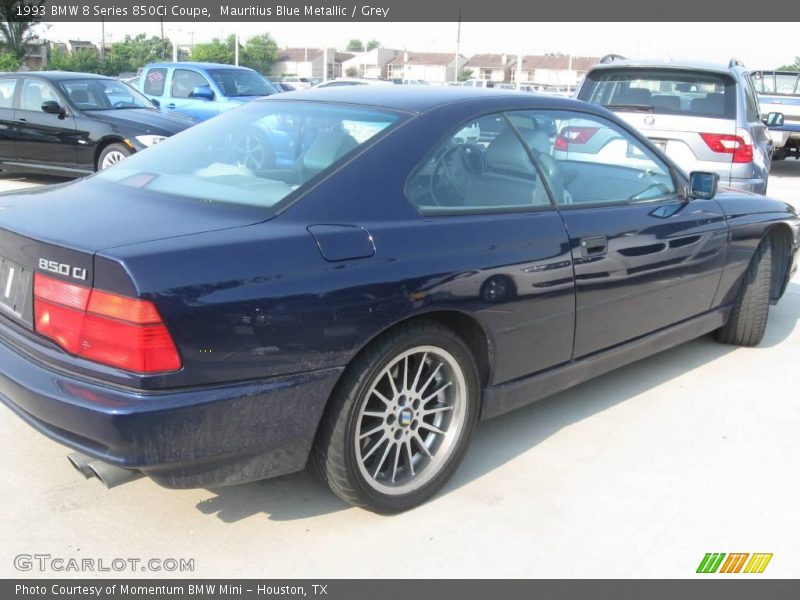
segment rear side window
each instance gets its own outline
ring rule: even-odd
[[[163,68],[155,68],[148,71],[145,77],[143,92],[148,95],[158,96],[162,96],[164,92],[166,83],[167,69]]]
[[[189,98],[196,87],[209,87],[209,82],[202,75],[196,72],[184,69],[176,69],[173,74],[171,89],[171,97],[180,98]]]
[[[579,95],[579,99],[608,107],[613,110],[634,110],[663,114],[732,119],[736,117],[736,83],[732,78],[724,74],[666,69],[625,68],[621,69],[597,69],[588,75]]]
[[[791,95],[796,93],[798,78],[798,74],[775,74],[776,93],[780,94]]]
[[[13,108],[13,102],[16,86],[16,79],[2,79],[0,82],[0,108]]]

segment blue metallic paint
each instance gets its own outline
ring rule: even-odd
[[[23,327],[0,317],[0,398],[45,434],[109,462],[141,468],[164,485],[179,487],[248,481],[303,468],[322,411],[339,374],[360,350],[387,329],[417,316],[454,317],[474,324],[486,354],[484,416],[495,415],[724,324],[739,278],[758,242],[772,226],[792,231],[795,269],[800,220],[789,206],[758,196],[724,191],[714,200],[640,202],[625,206],[450,216],[423,216],[405,199],[406,178],[434,144],[457,125],[482,114],[501,110],[551,108],[589,111],[617,120],[604,110],[573,101],[524,95],[452,92],[382,94],[338,91],[320,95],[333,101],[365,102],[418,113],[367,149],[313,185],[278,215],[252,208],[196,209],[178,199],[165,204],[134,189],[111,198],[120,189],[94,180],[28,194],[22,203],[14,196],[0,197],[0,226],[48,243],[23,243],[18,234],[2,233],[2,250],[24,263],[45,252],[91,262],[94,286],[154,300],[178,346],[184,365],[178,373],[135,375],[72,357]],[[608,255],[589,260],[580,253],[579,239],[598,235],[608,237]],[[267,102],[307,96],[292,93]],[[69,228],[59,226],[74,213]]]

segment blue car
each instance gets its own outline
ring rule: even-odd
[[[168,113],[177,112],[188,116],[197,121],[203,121],[257,98],[282,92],[276,85],[252,69],[224,64],[183,62],[169,63],[150,63],[142,70],[137,87],[150,99],[157,102],[163,112]]]
[[[311,467],[343,500],[384,513],[410,509],[434,495],[457,469],[479,420],[494,417],[656,352],[711,332],[724,344],[756,345],[764,334],[770,304],[781,298],[798,263],[800,218],[787,203],[732,190],[718,190],[714,173],[684,174],[648,140],[604,108],[560,97],[451,88],[362,86],[288,93],[258,101],[180,133],[84,181],[17,192],[0,199],[0,400],[38,431],[76,451],[69,458],[80,471],[112,485],[143,473],[168,488],[213,487],[273,477]],[[589,131],[608,141],[590,158],[582,142]],[[275,149],[290,134],[294,151],[279,157]]]

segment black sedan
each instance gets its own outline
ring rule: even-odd
[[[770,303],[780,299],[797,267],[800,221],[793,207],[776,200],[718,188],[713,173],[685,174],[643,137],[603,108],[563,98],[452,88],[355,86],[283,94],[246,104],[83,181],[0,196],[0,401],[42,433],[74,449],[72,464],[112,485],[142,472],[166,487],[211,487],[267,478],[311,467],[346,501],[381,511],[401,511],[423,502],[443,486],[464,456],[476,423],[711,331],[725,344],[755,345],[764,335]],[[587,142],[596,136],[607,143],[587,153]]]
[[[7,172],[43,173],[69,177],[77,177],[103,169],[125,158],[193,125],[193,121],[188,118],[162,114],[149,99],[121,81],[100,75],[66,72],[41,72],[0,74],[0,169]]]

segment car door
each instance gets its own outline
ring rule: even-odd
[[[727,249],[728,228],[722,211],[715,200],[684,200],[681,188],[683,184],[665,160],[636,136],[604,117],[574,111],[537,111],[538,118],[552,120],[558,133],[546,143],[530,144],[533,155],[547,179],[568,233],[576,285],[576,313],[574,357],[579,358],[656,331],[710,310],[721,275]]]
[[[12,161],[16,160],[15,132],[14,115],[14,102],[16,91],[17,81],[17,77],[0,77],[0,161]]]
[[[215,88],[204,75],[199,72],[188,69],[175,68],[172,72],[169,88],[169,95],[164,106],[168,112],[173,111],[190,116],[198,120],[206,120],[218,114],[218,106],[217,91],[214,99],[210,99],[192,96],[193,90],[198,87],[207,87],[214,92]]]
[[[434,240],[427,249],[456,266],[446,276],[432,278],[414,297],[420,302],[461,306],[476,314],[492,334],[496,382],[511,380],[569,361],[572,354],[574,323],[574,280],[567,234],[564,225],[516,132],[501,112],[464,123],[441,142],[419,166],[407,184],[407,195],[420,212],[426,216],[424,238]],[[494,135],[484,139],[475,132],[489,130]]]
[[[17,161],[21,163],[73,169],[77,163],[78,137],[74,118],[67,108],[60,114],[45,113],[42,109],[43,102],[50,100],[58,102],[63,108],[67,106],[53,86],[49,82],[36,78],[25,77],[20,80],[21,88],[15,113],[15,123],[17,130]]]

